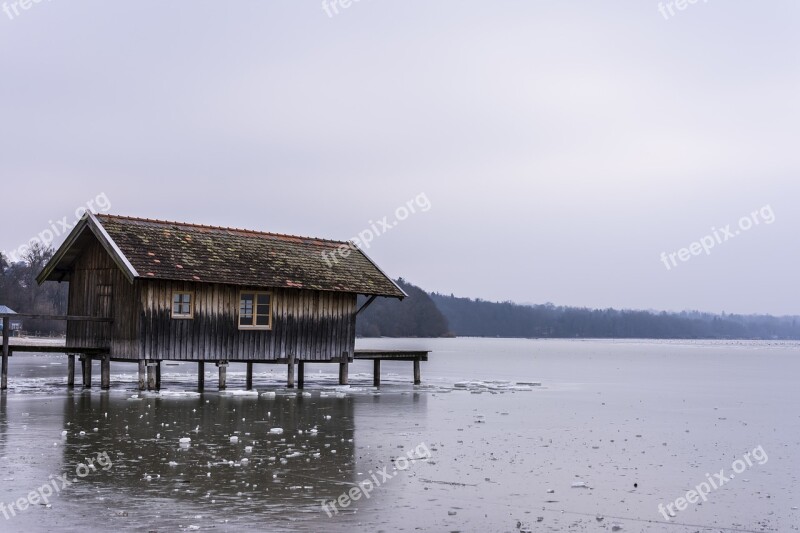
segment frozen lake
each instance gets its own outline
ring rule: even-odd
[[[410,362],[382,363],[382,389],[372,389],[372,362],[351,365],[349,387],[337,387],[337,365],[306,365],[306,392],[285,390],[285,366],[256,365],[254,383],[259,395],[236,395],[244,386],[244,365],[229,367],[227,394],[217,393],[214,366],[207,364],[206,393],[195,394],[195,365],[163,366],[161,394],[138,394],[135,365],[112,363],[112,391],[100,391],[98,366],[93,390],[66,390],[66,358],[61,355],[14,355],[7,392],[0,399],[0,531],[573,531],[737,531],[800,531],[800,386],[800,344],[785,342],[728,342],[477,339],[360,339],[357,348],[432,349],[430,361],[422,364],[422,386],[412,386]]]

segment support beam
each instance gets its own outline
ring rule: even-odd
[[[68,354],[68,366],[67,385],[70,389],[74,387],[75,373],[75,354]]]
[[[201,361],[197,363],[198,365],[198,391],[203,391],[204,387],[204,373],[205,375],[204,366],[204,362]]]
[[[339,385],[348,385],[348,368],[349,364],[345,358],[344,362],[341,362],[339,366]]]
[[[83,387],[87,389],[92,387],[92,359],[86,355],[83,360]]]
[[[0,378],[0,389],[5,390],[7,389],[8,379],[9,349],[10,323],[10,317],[4,315],[3,319],[2,336],[2,375]]]
[[[380,387],[381,376],[380,375],[381,359],[374,359],[373,364],[373,374],[374,372],[373,383],[374,387]]]
[[[299,361],[297,364],[297,384],[299,389],[304,389],[304,361]]]
[[[217,361],[218,371],[218,376],[219,374],[218,383],[218,390],[225,390],[227,386],[227,371],[228,361]]]
[[[156,385],[157,385],[156,372],[156,363],[152,361],[148,361],[146,366],[147,366],[147,391],[153,391],[157,390]]]
[[[110,356],[104,356],[101,360],[101,389],[105,390],[110,389]]]
[[[146,360],[138,360],[138,387],[140,391],[146,390],[146,381],[147,383],[146,374]]]
[[[413,362],[414,384],[417,385],[421,384],[420,358],[415,358]]]
[[[246,362],[246,390],[252,390],[253,386],[253,362]]]
[[[287,368],[287,388],[295,388],[295,357],[293,354],[288,357],[289,360]]]
[[[356,311],[356,316],[359,314],[375,301],[376,297],[377,296],[373,295]]]

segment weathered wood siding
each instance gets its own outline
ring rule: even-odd
[[[285,289],[271,289],[272,330],[238,330],[238,314],[240,287],[226,285],[154,280],[137,280],[140,311],[140,357],[146,359],[256,361],[270,361],[287,358],[292,354],[297,360],[314,361],[338,360],[344,352],[352,359],[355,341],[355,324],[356,298],[355,294]],[[190,291],[194,294],[193,305],[194,319],[172,319],[171,308],[173,291]]]
[[[99,316],[113,319],[112,323],[68,321],[66,347],[103,348],[110,348],[113,356],[137,358],[139,350],[138,341],[138,323],[139,313],[136,304],[136,286],[130,283],[97,240],[92,239],[77,260],[70,277],[69,288],[68,315]]]

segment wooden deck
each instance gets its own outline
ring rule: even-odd
[[[355,350],[354,355],[354,360],[373,360],[373,385],[380,388],[380,371],[381,361],[385,360],[396,361],[413,361],[413,368],[414,384],[418,386],[421,382],[421,378],[420,361],[428,361],[429,351],[386,350]]]

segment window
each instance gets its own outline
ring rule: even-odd
[[[190,292],[174,292],[172,298],[172,319],[189,319],[193,318],[193,309],[192,300],[193,294]]]
[[[239,329],[271,329],[271,294],[268,292],[260,292],[250,291],[240,293],[239,320]]]

